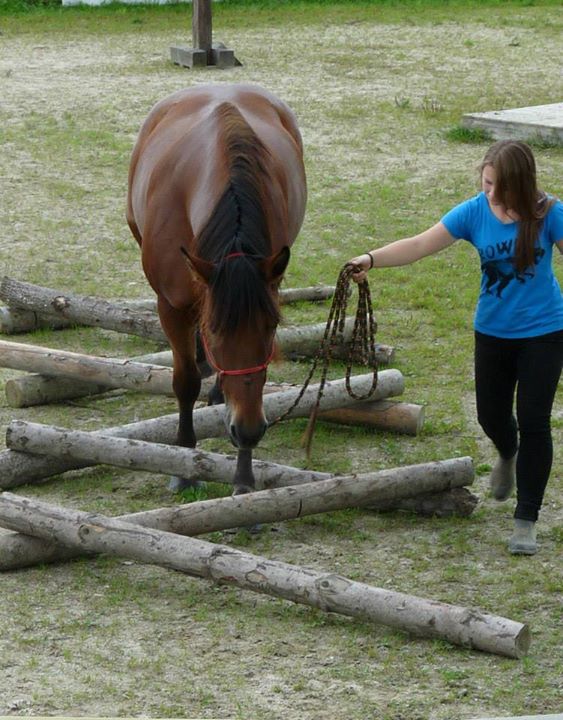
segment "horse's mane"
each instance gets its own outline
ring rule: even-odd
[[[213,111],[219,127],[219,142],[223,144],[229,177],[226,187],[203,229],[196,239],[197,254],[216,266],[210,285],[211,293],[208,316],[206,322],[212,332],[221,334],[234,331],[244,322],[248,322],[259,313],[265,313],[275,327],[280,318],[278,306],[272,297],[258,262],[271,254],[264,189],[272,182],[268,172],[269,152],[234,105],[225,101]],[[235,253],[243,254],[226,258]]]

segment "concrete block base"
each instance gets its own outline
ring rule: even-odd
[[[190,69],[202,67],[215,67],[219,69],[225,69],[243,65],[236,58],[233,50],[228,48],[220,42],[213,45],[209,52],[205,50],[182,46],[170,46],[171,59],[173,63]]]

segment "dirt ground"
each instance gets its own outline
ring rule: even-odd
[[[185,577],[161,568],[110,558],[4,573],[0,578],[0,715],[46,715],[233,718],[441,720],[561,710],[561,562],[561,479],[559,475],[547,498],[543,521],[545,551],[528,566],[503,553],[511,513],[488,500],[485,478],[478,478],[474,490],[482,501],[472,519],[457,521],[352,512],[273,526],[255,538],[227,533],[213,538],[271,558],[335,572],[369,583],[528,620],[534,625],[535,650],[529,659],[520,662],[451,647],[444,642],[413,639],[394,631]],[[13,33],[0,35],[1,212],[0,274],[86,294],[146,296],[146,286],[123,216],[128,155],[141,121],[156,100],[188,83],[241,81],[263,84],[289,101],[300,119],[307,150],[311,195],[325,184],[355,184],[368,174],[377,182],[396,172],[408,173],[414,188],[447,172],[452,163],[439,139],[416,137],[416,117],[403,128],[381,122],[374,140],[371,125],[354,114],[374,101],[392,108],[403,100],[431,112],[431,103],[459,104],[461,96],[502,95],[508,107],[518,101],[517,85],[535,83],[546,94],[560,92],[560,54],[551,43],[537,43],[534,25],[461,25],[454,20],[433,26],[368,22],[242,28],[235,36],[218,38],[235,47],[243,68],[190,74],[169,64],[167,47],[187,35],[132,30],[108,35]],[[132,472],[92,468],[28,490],[47,501],[117,513],[144,506],[149,495],[154,506],[170,504],[165,478]],[[116,396],[98,405],[86,402],[33,411],[33,419],[90,429],[110,415],[112,425],[174,410],[172,401],[135,399],[127,403]],[[479,436],[471,393],[466,393],[464,433],[474,441],[477,463],[490,461],[490,448]],[[365,470],[365,436],[348,446],[351,470]],[[14,418],[31,418],[30,411],[10,409],[0,399],[0,427]],[[468,167],[476,152],[470,145],[455,149],[457,167]],[[102,337],[113,352],[133,350],[134,344]],[[322,108],[338,109],[342,124],[323,121]],[[495,70],[491,48],[505,47],[501,72]],[[416,453],[416,440],[403,440],[405,463]],[[306,234],[320,211],[313,198]],[[306,249],[296,249],[296,263],[301,268],[307,259]],[[85,257],[99,269],[95,277],[84,268]],[[327,257],[343,256],[343,249],[324,248]],[[70,350],[63,338],[47,338]],[[5,369],[0,380],[17,375]],[[297,271],[294,284],[306,284]]]

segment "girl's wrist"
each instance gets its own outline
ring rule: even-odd
[[[370,264],[368,270],[369,270],[373,269],[374,265],[374,260],[373,256],[371,252],[367,252],[366,254],[369,258]]]

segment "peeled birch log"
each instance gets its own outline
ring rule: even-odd
[[[309,473],[309,479],[295,486],[278,486],[274,489],[226,498],[221,498],[121,516],[119,519],[149,527],[184,535],[194,535],[236,527],[275,522],[338,509],[399,502],[414,493],[427,493],[448,488],[455,491],[460,484],[472,484],[474,475],[471,458],[458,458],[351,476],[326,476],[322,473]],[[68,559],[80,555],[79,551],[66,551],[53,543],[46,544],[21,533],[0,534],[0,571],[12,570],[31,565]],[[306,472],[284,468],[298,474],[300,479],[308,478]],[[278,467],[263,462],[264,467]]]
[[[252,555],[229,547],[113,519],[91,513],[71,511],[3,492],[0,496],[0,522],[4,527],[85,551],[104,553],[162,566],[193,576],[227,584],[319,608],[326,612],[334,612],[401,629],[418,636],[444,639],[454,644],[517,658],[522,657],[529,650],[530,634],[526,625],[504,618],[461,607],[374,587],[342,577]]]
[[[82,317],[91,307],[91,318],[89,322],[80,321],[81,324],[104,327],[105,319],[100,315],[98,302],[107,302],[116,308],[136,311],[143,310],[156,313],[157,309],[156,298],[107,301],[89,296],[72,295],[36,285],[21,282],[12,278],[4,277],[0,286],[0,299],[7,301],[10,307],[0,307],[0,334],[13,334],[30,332],[41,328],[52,329],[62,329],[79,323],[64,316],[79,311]],[[319,301],[331,298],[335,291],[335,286],[313,286],[309,287],[281,289],[279,293],[280,304],[288,304],[300,301]],[[45,307],[51,307],[54,298],[66,298],[67,302],[62,299],[55,304],[62,309],[53,306],[50,313],[45,311]]]
[[[0,454],[0,488],[9,488],[37,481],[84,465],[65,459],[34,457],[16,451],[6,450]],[[178,417],[175,413],[162,417],[107,429],[102,432],[112,435],[173,444],[176,438]],[[224,405],[217,405],[194,410],[194,429],[198,439],[221,436],[226,432],[223,419]],[[268,422],[272,423],[291,407],[299,394],[299,388],[263,396],[263,407]],[[321,410],[350,405],[357,401],[348,394],[345,379],[327,381],[319,406]],[[378,400],[402,394],[404,390],[404,378],[398,369],[380,370],[378,384],[372,399]],[[291,411],[289,418],[306,417],[316,403],[319,385],[315,384],[307,388],[298,406]],[[350,377],[351,390],[358,395],[366,394],[371,387],[372,373]]]

